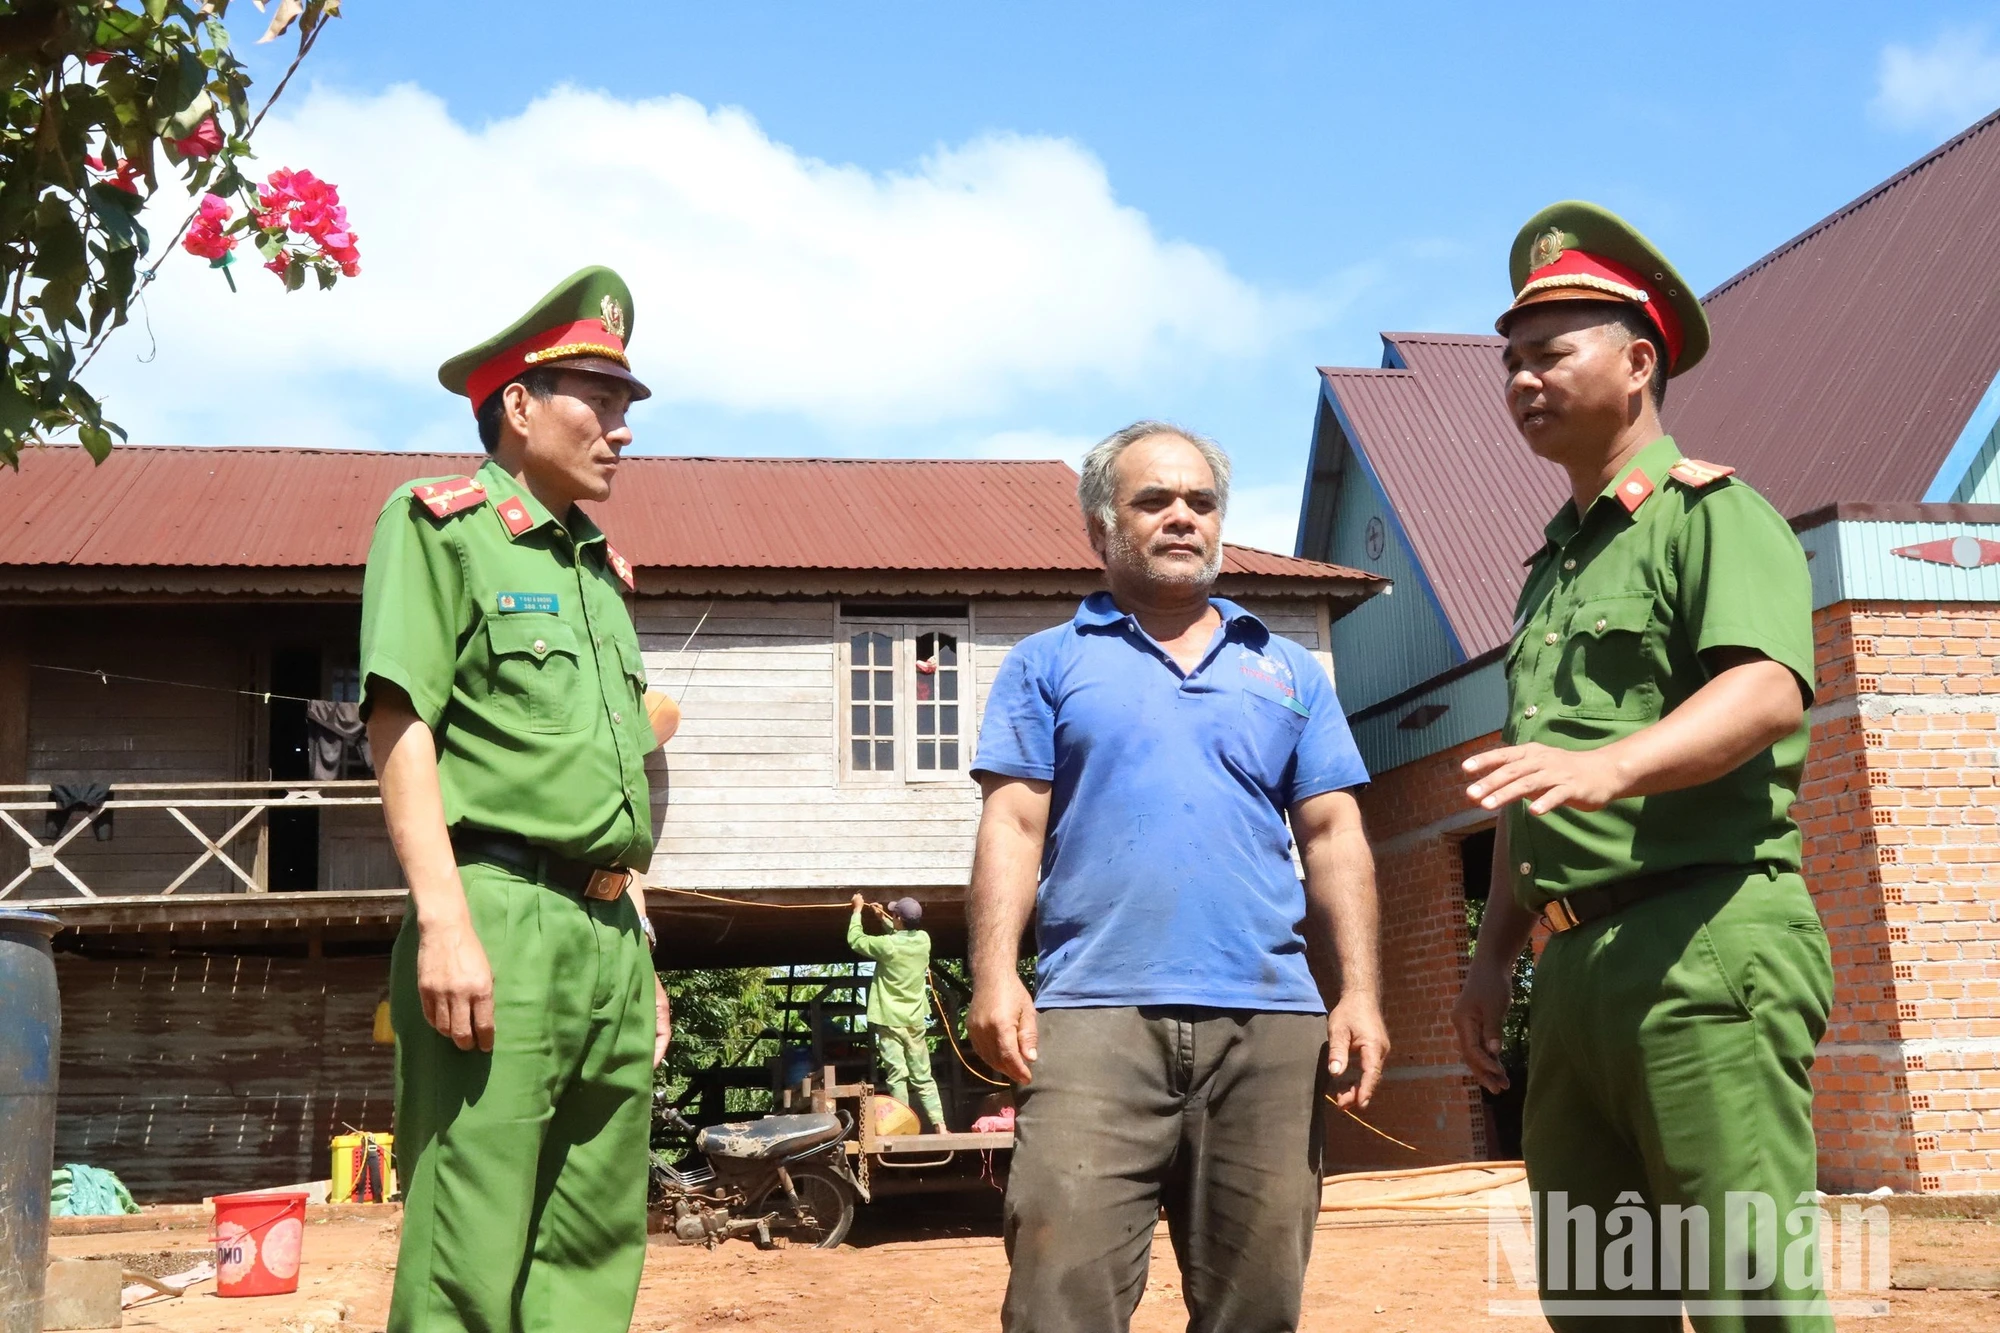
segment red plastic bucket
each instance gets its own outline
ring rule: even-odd
[[[302,1192],[262,1192],[215,1196],[215,1235],[218,1297],[261,1296],[296,1292],[298,1285],[307,1195]]]

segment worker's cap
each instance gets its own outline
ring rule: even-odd
[[[1504,336],[1513,314],[1526,307],[1550,302],[1582,300],[1630,304],[1639,308],[1662,337],[1669,376],[1679,375],[1700,361],[1710,346],[1710,330],[1705,311],[1690,287],[1655,246],[1625,220],[1596,204],[1574,200],[1556,203],[1540,211],[1523,226],[1514,241],[1509,258],[1514,301],[1494,325]]]
[[[915,926],[921,922],[923,914],[921,905],[914,898],[904,897],[890,904],[888,910],[905,926]]]
[[[443,363],[438,378],[446,390],[469,397],[475,411],[494,392],[527,370],[543,367],[605,375],[628,383],[634,400],[650,397],[650,390],[632,374],[626,350],[634,319],[633,300],[625,282],[607,266],[591,266],[574,273],[541,298],[529,311],[500,332]]]

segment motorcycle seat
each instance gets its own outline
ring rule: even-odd
[[[775,1115],[751,1122],[728,1123],[706,1127],[699,1131],[696,1140],[697,1149],[712,1158],[756,1160],[790,1157],[837,1140],[845,1132],[841,1122],[834,1114]]]

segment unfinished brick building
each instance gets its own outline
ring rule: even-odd
[[[1811,751],[1797,812],[1806,838],[1806,871],[1834,947],[1837,999],[1815,1072],[1823,1189],[2000,1190],[2000,794],[1995,721],[2000,702],[2000,320],[2000,116],[1988,119],[1752,265],[1706,298],[1717,349],[1668,394],[1665,422],[1690,455],[1732,465],[1791,518],[1812,563],[1818,676]],[[1467,899],[1485,896],[1492,818],[1465,801],[1458,762],[1495,743],[1505,705],[1503,666],[1522,566],[1566,492],[1560,472],[1530,457],[1503,410],[1498,338],[1390,333],[1380,368],[1324,370],[1298,552],[1392,577],[1397,587],[1332,627],[1339,693],[1376,780],[1365,801],[1378,851],[1395,1067],[1371,1121],[1422,1150],[1446,1156],[1494,1157],[1510,1147],[1508,1107],[1491,1105],[1458,1062],[1448,1016],[1468,958]],[[1410,1164],[1410,1155],[1350,1121],[1332,1127],[1337,1158],[1354,1163]]]

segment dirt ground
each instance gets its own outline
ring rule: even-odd
[[[979,1207],[886,1205],[864,1211],[850,1243],[831,1253],[793,1248],[763,1253],[741,1240],[713,1250],[658,1242],[651,1248],[633,1327],[639,1333],[695,1333],[708,1330],[791,1333],[803,1328],[841,1329],[845,1333],[943,1333],[994,1327],[1008,1269],[998,1236],[997,1209],[988,1201]],[[1487,1228],[1483,1216],[1370,1217],[1344,1214],[1331,1216],[1318,1233],[1307,1286],[1305,1329],[1401,1333],[1543,1327],[1539,1319],[1489,1315]],[[125,1328],[187,1333],[357,1333],[384,1327],[398,1226],[392,1208],[384,1216],[342,1217],[308,1225],[300,1293],[294,1296],[220,1300],[209,1282],[184,1297],[127,1310]],[[1886,1293],[1886,1315],[1842,1318],[1839,1326],[1879,1333],[2000,1328],[2000,1291],[1893,1291]],[[1894,1266],[2000,1268],[2000,1220],[1898,1219],[1891,1225]],[[206,1253],[206,1233],[192,1230],[60,1237],[51,1246],[60,1257],[118,1254],[151,1260],[155,1272],[185,1251],[191,1262]],[[1186,1313],[1164,1227],[1155,1245],[1152,1275],[1132,1327],[1139,1333],[1184,1329]],[[1510,1288],[1498,1293],[1504,1300],[1524,1296]]]

